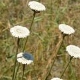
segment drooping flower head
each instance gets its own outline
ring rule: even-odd
[[[42,11],[46,10],[45,6],[41,3],[36,1],[30,1],[28,4],[28,5],[32,10],[37,11]]]
[[[59,29],[62,33],[63,31],[63,34],[68,34],[69,35],[75,32],[75,30],[70,26],[65,24],[61,24],[59,25]]]
[[[78,46],[72,45],[68,45],[66,48],[66,50],[70,56],[71,56],[75,58],[80,58],[80,48]]]
[[[33,62],[33,58],[32,54],[28,53],[24,53],[22,52],[18,54],[17,55],[17,61],[23,64],[31,64]]]
[[[10,31],[12,35],[12,36],[20,38],[24,38],[28,36],[30,33],[30,32],[26,27],[20,26],[15,26],[11,28],[10,27]]]
[[[57,78],[53,78],[50,80],[64,80],[59,78],[55,77]]]

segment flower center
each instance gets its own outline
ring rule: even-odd
[[[23,32],[19,29],[15,30],[19,33],[21,33]]]

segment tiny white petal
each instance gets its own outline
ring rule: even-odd
[[[45,6],[41,3],[36,1],[30,1],[28,4],[29,7],[33,10],[38,11],[42,11],[46,10]]]
[[[65,34],[69,34],[69,35],[75,32],[75,31],[71,26],[64,24],[60,24],[59,26],[59,30]]]
[[[57,78],[53,78],[50,80],[64,80],[59,78],[55,77]]]
[[[26,27],[20,26],[15,26],[11,28],[10,29],[11,34],[15,37],[22,38],[23,38],[27,37],[30,33],[30,32]]]
[[[33,60],[29,60],[23,57],[23,53],[24,54],[22,51],[21,53],[17,54],[17,60],[19,63],[26,64],[30,64],[34,61]]]
[[[75,58],[80,58],[80,48],[78,46],[72,45],[70,45],[66,47],[66,51],[67,51],[69,55],[73,56]]]

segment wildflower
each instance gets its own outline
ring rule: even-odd
[[[33,58],[32,54],[28,53],[24,53],[22,52],[18,54],[17,55],[17,61],[23,64],[29,64],[33,62]]]
[[[27,37],[30,33],[30,32],[26,27],[20,26],[15,26],[11,28],[10,29],[11,34],[15,37],[22,38],[23,38]]]
[[[69,35],[75,32],[75,31],[71,26],[64,24],[60,24],[59,26],[59,30],[65,34],[69,34]]]
[[[35,11],[42,11],[46,10],[45,6],[41,3],[36,1],[30,1],[28,4],[31,9]]]
[[[64,80],[59,78],[55,77],[57,78],[53,78],[50,80]]]
[[[66,47],[66,50],[69,54],[70,55],[75,58],[80,58],[80,48],[74,45],[70,45]]]

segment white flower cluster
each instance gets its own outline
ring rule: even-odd
[[[22,38],[23,38],[27,37],[30,33],[30,32],[26,27],[20,26],[15,26],[11,28],[10,29],[11,34],[15,37]]]
[[[42,11],[46,10],[45,6],[41,3],[36,1],[30,1],[28,4],[28,5],[32,10],[37,11]]]
[[[59,26],[59,30],[65,34],[69,34],[69,35],[75,32],[75,31],[71,26],[64,24],[60,24]]]
[[[80,58],[80,48],[77,46],[73,45],[69,45],[66,47],[66,51],[70,54],[69,55],[75,58]],[[69,35],[75,32],[75,31],[71,26],[64,24],[60,24],[59,26],[59,30],[65,34],[68,34]]]
[[[69,55],[75,58],[80,58],[80,48],[77,46],[73,45],[69,45],[66,47],[66,51],[70,54]]]

